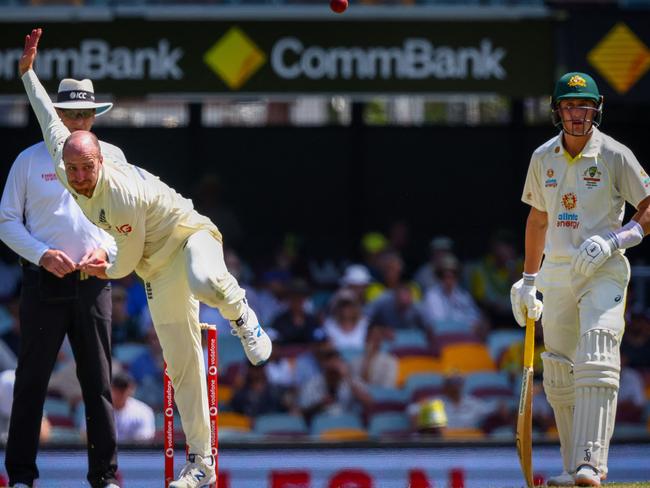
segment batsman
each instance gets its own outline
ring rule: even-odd
[[[256,365],[265,362],[271,354],[271,340],[262,329],[254,312],[247,304],[244,291],[225,267],[220,231],[210,220],[194,211],[191,201],[182,197],[158,178],[137,166],[103,157],[97,139],[91,132],[77,131],[71,134],[59,118],[48,96],[32,68],[42,31],[35,28],[26,38],[24,52],[19,62],[19,70],[32,107],[37,117],[54,164],[57,177],[68,190],[89,220],[113,236],[117,245],[117,255],[114,262],[94,261],[82,263],[81,271],[105,279],[116,279],[126,276],[134,270],[144,279],[150,311],[175,392],[175,397],[189,449],[188,461],[177,480],[170,484],[170,488],[200,488],[215,482],[215,461],[211,453],[209,416],[198,310],[199,300],[218,309],[231,324],[233,333],[239,336],[249,361]],[[74,97],[83,97],[85,93],[77,93]]]
[[[527,174],[522,199],[530,208],[525,231],[525,260],[523,278],[512,286],[511,295],[513,311],[518,324],[524,327],[526,316],[542,320],[546,352],[542,353],[544,390],[554,413],[561,446],[563,473],[548,480],[548,486],[599,486],[607,476],[609,444],[614,428],[620,373],[620,343],[624,329],[624,312],[627,286],[630,278],[630,266],[624,254],[626,249],[639,244],[650,229],[650,178],[628,148],[599,130],[603,109],[603,99],[593,78],[584,73],[572,72],[564,75],[556,83],[551,101],[553,124],[562,131],[533,152]],[[636,207],[636,214],[623,225],[625,201]],[[544,305],[536,296],[537,288],[543,295]]]

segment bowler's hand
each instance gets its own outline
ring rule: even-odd
[[[101,262],[108,262],[108,257],[107,253],[104,249],[98,248],[90,251],[85,254],[77,266],[78,269],[82,270],[83,267],[89,264],[97,264]]]
[[[89,275],[97,278],[106,280],[109,279],[106,273],[109,263],[105,261],[101,261],[97,260],[96,262],[89,263],[80,268],[81,271]]]
[[[618,247],[614,239],[609,237],[605,238],[597,235],[594,235],[584,241],[572,261],[572,269],[574,273],[579,273],[588,277],[592,276],[597,269],[607,260]]]
[[[40,257],[39,265],[56,276],[60,278],[64,277],[67,274],[75,271],[76,267],[75,263],[62,251],[54,249],[49,249]]]
[[[528,317],[537,321],[541,317],[543,310],[543,302],[537,298],[537,290],[535,285],[526,284],[523,277],[513,285],[511,289],[511,302],[513,314],[518,324],[522,327],[526,327],[526,318]]]
[[[23,54],[19,61],[19,72],[21,76],[33,67],[33,63],[37,53],[37,49],[40,38],[42,34],[42,28],[32,29],[32,32],[25,37],[25,44]]]

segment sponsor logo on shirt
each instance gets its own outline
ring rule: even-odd
[[[146,283],[145,281],[145,286],[146,294],[148,299],[151,300],[153,299],[153,293],[151,283],[147,281]]]
[[[554,177],[554,170],[551,168],[549,168],[546,173],[547,177],[547,179],[545,182],[545,187],[557,187],[557,181]]]
[[[641,168],[640,173],[641,177],[643,178],[642,182],[645,188],[648,188],[650,185],[650,178],[646,172],[642,169]]]
[[[127,235],[132,231],[132,227],[128,224],[123,224],[123,225],[116,227],[116,231],[121,234],[125,234]]]
[[[575,213],[563,212],[558,214],[556,223],[556,227],[560,228],[564,228],[577,229],[579,226],[579,216]]]
[[[570,192],[565,194],[562,197],[562,203],[563,207],[567,210],[572,210],[576,207],[577,203],[577,198],[575,194],[576,193]]]
[[[41,173],[41,178],[45,181],[55,181],[57,178],[55,173],[43,173],[42,175]]]
[[[106,218],[106,213],[104,209],[100,209],[98,221],[97,225],[107,230],[111,227]]]
[[[577,206],[577,198],[574,192],[570,192],[562,195],[562,205],[568,212],[562,212],[557,215],[556,227],[561,228],[577,229],[579,226],[579,215],[575,213],[569,212]]]
[[[585,183],[587,188],[596,188],[601,180],[602,171],[601,173],[596,166],[592,166],[588,168],[583,172],[583,180]]]

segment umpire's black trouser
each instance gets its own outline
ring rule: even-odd
[[[5,462],[10,484],[23,483],[31,486],[39,474],[36,462],[42,414],[49,379],[66,333],[74,355],[85,406],[88,443],[88,480],[92,487],[101,487],[116,480],[117,460],[116,439],[111,394],[111,294],[109,282],[93,278],[80,279],[78,271],[60,280],[45,270],[29,265],[23,267],[23,283],[20,301],[21,348],[19,353]]]

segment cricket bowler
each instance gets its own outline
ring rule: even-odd
[[[19,70],[30,102],[39,122],[58,177],[90,221],[113,236],[117,245],[117,257],[110,263],[97,259],[80,264],[83,272],[104,279],[120,279],[135,270],[144,281],[151,314],[175,392],[175,397],[189,449],[188,460],[178,479],[170,484],[170,488],[192,488],[205,487],[216,481],[215,462],[211,454],[209,417],[205,371],[198,314],[199,300],[217,309],[232,324],[232,333],[238,335],[250,362],[255,365],[263,364],[271,354],[271,342],[245,298],[245,292],[225,266],[220,232],[210,220],[194,211],[191,201],[181,196],[155,176],[137,166],[103,157],[96,137],[89,131],[70,132],[60,120],[47,94],[32,68],[42,31],[35,28],[26,38],[24,52],[19,62]]]
[[[551,101],[553,124],[562,131],[533,152],[521,200],[531,206],[525,229],[525,258],[523,278],[512,286],[511,297],[513,312],[519,324],[524,327],[527,315],[538,320],[543,311],[542,322],[546,352],[542,354],[544,389],[555,416],[561,447],[563,473],[548,480],[548,486],[599,486],[608,473],[608,450],[614,427],[620,376],[620,344],[624,329],[624,313],[627,287],[630,277],[630,266],[624,254],[625,249],[638,245],[650,229],[650,179],[630,149],[600,131],[603,107],[603,99],[593,78],[585,73],[569,72],[557,81]],[[625,201],[634,206],[637,212],[623,225]],[[536,296],[537,288],[543,293],[544,305]]]

